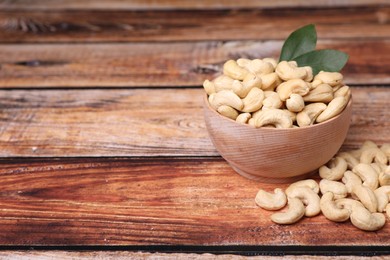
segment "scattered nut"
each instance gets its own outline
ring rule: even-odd
[[[261,189],[258,192],[255,198],[255,201],[258,206],[267,210],[278,210],[284,207],[287,203],[287,198],[285,194],[282,189],[278,188],[276,188],[273,193],[269,193]]]
[[[288,201],[288,210],[284,212],[275,213],[271,216],[271,220],[276,223],[281,224],[291,224],[295,223],[301,219],[305,214],[305,207],[303,203],[300,199],[294,198],[289,198]]]
[[[352,212],[350,216],[351,223],[355,226],[362,230],[369,231],[375,231],[381,229],[384,225],[386,220],[384,215],[380,213],[372,213],[365,208],[363,207],[356,207]]]
[[[350,210],[343,208],[339,208],[333,199],[334,199],[334,194],[331,192],[327,192],[321,197],[320,204],[321,212],[323,213],[326,218],[332,221],[339,222],[343,222],[349,219],[351,212]]]

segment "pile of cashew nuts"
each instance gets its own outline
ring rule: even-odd
[[[342,83],[343,77],[341,73],[335,72],[326,72],[322,71],[313,76],[312,70],[310,66],[299,67],[295,61],[282,61],[278,63],[273,58],[255,59],[249,59],[241,58],[237,60],[228,60],[223,66],[223,74],[212,80],[205,80],[203,86],[207,94],[210,106],[222,115],[234,120],[239,123],[251,125],[255,127],[264,127],[287,128],[307,126],[323,122],[339,114],[344,109],[348,102],[351,94],[350,88]]]
[[[271,221],[280,224],[291,224],[299,221],[303,216],[312,217],[321,213],[328,219],[335,222],[343,222],[348,220],[357,228],[367,231],[375,231],[380,229],[385,225],[386,219],[384,211],[390,219],[390,143],[384,144],[379,147],[371,141],[366,141],[359,149],[346,152],[340,152],[325,165],[319,168],[319,174],[321,178],[319,185],[313,178],[292,183],[285,191],[279,188],[270,193],[260,189],[255,198],[256,205],[267,210],[278,210],[283,208],[287,205],[287,209],[282,212],[278,212],[271,215]]]

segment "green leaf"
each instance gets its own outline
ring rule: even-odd
[[[317,36],[315,26],[314,24],[309,24],[291,33],[284,43],[281,51],[280,60],[278,61],[285,61],[283,60],[289,61],[303,54],[311,51],[315,49],[317,40]]]
[[[322,50],[315,50],[304,54],[298,57],[294,58],[294,59],[298,64],[299,67],[308,66],[312,67],[313,71],[313,75],[317,74],[321,71],[336,72],[340,71],[345,65],[348,61],[349,55],[343,52],[335,50],[327,49]]]

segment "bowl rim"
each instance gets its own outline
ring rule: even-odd
[[[312,128],[313,129],[320,127],[326,124],[336,120],[348,109],[352,106],[352,94],[351,94],[347,104],[341,112],[337,115],[330,119],[323,122],[307,126],[291,128],[279,128],[259,127],[257,128],[251,125],[238,123],[234,120],[224,116],[220,114],[210,106],[210,104],[208,101],[208,94],[204,93],[203,101],[207,108],[207,109],[213,111],[211,112],[218,116],[223,120],[227,120],[229,122],[234,123],[239,126],[243,126],[248,127],[251,129],[258,129],[262,131],[299,131],[299,130]]]

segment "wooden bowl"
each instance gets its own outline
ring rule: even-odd
[[[337,116],[325,122],[305,127],[287,129],[265,128],[255,128],[249,125],[241,124],[221,115],[211,108],[207,99],[207,95],[205,95],[204,102],[204,116],[207,129],[210,137],[217,150],[236,172],[245,177],[256,180],[273,183],[286,183],[295,181],[307,177],[331,159],[337,152],[345,140],[350,125],[352,110],[352,98],[345,109]]]

